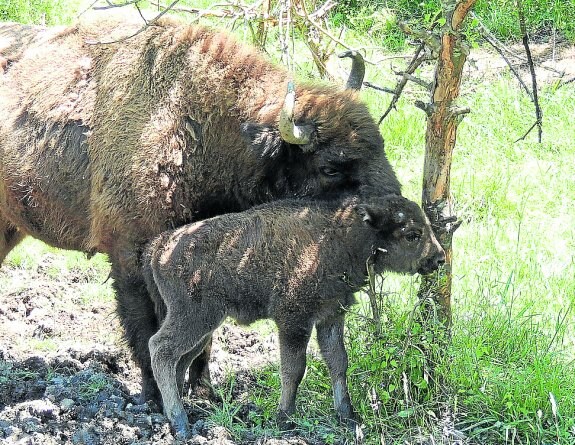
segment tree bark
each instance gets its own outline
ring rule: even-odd
[[[422,205],[436,233],[438,239],[446,253],[445,267],[437,273],[423,277],[419,295],[424,298],[431,297],[438,303],[442,320],[449,326],[451,322],[452,244],[453,232],[458,226],[453,207],[453,201],[450,191],[450,176],[453,150],[455,146],[458,125],[462,118],[470,110],[457,107],[455,102],[459,95],[462,72],[469,51],[460,34],[463,21],[477,0],[443,0],[442,5],[445,21],[440,31],[440,47],[431,96],[430,104],[418,104],[427,114],[426,146],[423,178]]]

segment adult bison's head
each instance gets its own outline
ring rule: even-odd
[[[287,93],[283,102],[272,116],[269,123],[243,123],[242,130],[245,139],[263,164],[270,189],[275,196],[309,196],[328,197],[345,192],[361,193],[367,190],[378,195],[401,194],[400,185],[385,155],[383,141],[377,126],[365,105],[358,101],[356,92],[350,89],[342,91],[333,87],[319,86],[308,86],[298,87],[297,96],[292,82],[288,82]]]

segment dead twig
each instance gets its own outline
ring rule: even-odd
[[[426,60],[425,53],[421,54],[424,50],[425,44],[423,41],[418,47],[402,77],[398,81],[394,90],[393,97],[388,107],[378,122],[379,126],[382,122],[393,109],[395,109],[397,103],[408,81],[409,80],[405,74],[411,74]]]
[[[395,75],[400,76],[407,78],[407,80],[421,86],[427,90],[430,91],[432,87],[432,83],[416,77],[409,73],[403,71],[399,71],[393,70]]]
[[[130,39],[138,35],[144,31],[150,26],[154,25],[158,20],[172,9],[180,0],[174,0],[167,8],[163,10],[150,20],[146,21],[144,18],[144,25],[135,32],[129,35],[119,39],[111,41],[104,41],[106,42],[98,41],[93,41],[89,40],[84,43],[91,45],[107,45],[112,44],[121,43]]]
[[[391,94],[395,94],[395,90],[385,87],[381,87],[367,81],[363,83],[366,87],[374,89],[378,91],[379,91]]]
[[[505,56],[503,49],[504,45],[497,39],[483,23],[472,11],[470,14],[477,22],[481,31],[481,34],[488,44],[490,44],[503,59],[506,63],[515,77],[516,77],[520,85],[531,98],[531,92],[523,80],[518,72],[514,67],[510,60]]]
[[[572,78],[567,80],[560,83],[557,87],[557,89],[558,89],[570,83],[571,83],[575,82],[575,77]]]
[[[527,132],[524,136],[516,141],[517,142],[525,138],[536,125],[538,129],[538,142],[542,143],[542,111],[538,99],[537,82],[535,69],[529,45],[529,39],[526,28],[522,0],[517,0],[517,7],[522,38],[523,43],[526,53],[528,64],[530,70],[532,83],[532,98],[535,108],[536,119],[535,123]]]
[[[130,0],[123,3],[114,3],[108,0],[106,1],[107,5],[108,6],[94,6],[97,2],[97,1],[92,4],[91,8],[94,10],[105,10],[109,9],[125,7],[134,4],[138,5],[136,4],[141,0]]]

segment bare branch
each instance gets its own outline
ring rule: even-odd
[[[180,0],[174,0],[167,8],[163,10],[150,20],[145,22],[145,24],[133,34],[126,36],[117,40],[104,42],[92,41],[89,40],[84,43],[88,44],[93,45],[93,44],[106,45],[110,44],[121,43],[130,39],[138,35],[144,31],[150,26],[154,25],[160,18],[171,10]]]
[[[370,82],[367,82],[367,81],[363,83],[366,87],[374,89],[378,91],[380,91],[391,94],[395,94],[395,90],[389,89],[391,88],[381,87],[376,85]]]
[[[394,69],[394,74],[398,76],[402,76],[404,77],[409,81],[421,86],[427,90],[430,91],[433,86],[433,82],[427,82],[424,80],[416,77],[411,74],[407,73],[403,71],[395,71]]]
[[[571,83],[575,82],[575,77],[572,78],[567,80],[560,83],[557,87],[557,89],[558,89],[570,83]]]
[[[107,5],[108,6],[92,6],[97,3],[97,1],[92,4],[91,8],[94,10],[106,10],[115,8],[119,8],[131,5],[132,4],[136,4],[141,0],[130,0],[123,3],[112,3],[112,2],[108,0],[106,1]]]
[[[516,140],[515,139],[515,143],[520,142],[518,141],[524,140],[527,136],[533,129],[534,128],[538,125],[538,124],[537,120],[536,122],[532,124],[530,128],[524,133],[524,135]],[[540,140],[539,142],[541,142]]]
[[[514,76],[516,77],[520,84],[520,85],[531,98],[532,96],[531,92],[527,86],[524,82],[520,75],[515,69],[513,65],[505,55],[502,50],[503,44],[497,39],[493,35],[490,31],[472,11],[471,16],[476,19],[482,32],[480,33],[485,39],[500,55],[509,67]]]
[[[388,107],[382,116],[379,120],[378,125],[382,122],[396,105],[408,81],[407,77],[403,75],[399,81],[398,81],[394,90],[394,95]],[[422,42],[418,47],[415,53],[404,74],[411,74],[418,68],[421,64],[426,59],[425,54],[421,54],[424,49],[425,44]]]
[[[93,8],[98,2],[100,0],[94,0],[89,6],[77,15],[77,18],[79,18],[89,10]]]
[[[538,128],[538,142],[541,143],[542,139],[542,111],[538,99],[537,82],[535,69],[529,45],[529,40],[526,28],[522,0],[517,0],[517,8],[519,16],[520,27],[522,34],[522,39],[525,49],[532,80],[532,100],[535,106],[536,121],[535,124]],[[530,129],[524,137],[529,133]]]

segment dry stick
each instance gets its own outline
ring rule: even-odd
[[[77,18],[79,18],[89,10],[91,9],[97,4],[99,0],[94,0],[89,6],[80,13],[78,14]]]
[[[408,79],[404,74],[398,82],[394,90],[394,95],[387,109],[378,122],[379,126],[382,122],[396,105],[408,81]],[[412,74],[421,64],[425,58],[423,55],[420,56],[421,51],[423,51],[425,45],[422,41],[418,47],[408,67],[404,72],[408,74]]]
[[[378,91],[380,91],[391,94],[395,94],[396,93],[395,90],[389,88],[383,87],[378,86],[370,82],[367,82],[367,81],[363,83],[366,87],[374,89]]]
[[[486,41],[496,50],[506,63],[515,77],[516,77],[520,85],[532,99],[532,93],[527,86],[523,80],[520,75],[515,69],[511,62],[505,55],[502,50],[497,43],[498,41],[490,36],[487,32],[483,32],[482,34]],[[484,27],[480,22],[480,27],[485,31],[488,29]]]
[[[488,36],[497,46],[500,50],[504,51],[513,57],[524,63],[527,62],[527,59],[521,55],[515,52],[499,40],[483,23],[480,19],[474,12],[470,12],[471,17],[473,17],[478,23],[482,31],[483,37],[487,39]],[[540,68],[553,72],[558,75],[562,75],[565,73],[559,70],[537,63],[536,65]],[[492,43],[488,41],[488,43]]]
[[[105,10],[115,8],[119,8],[133,4],[137,4],[140,0],[131,0],[120,4],[116,4],[111,2],[112,1],[106,1],[106,2],[108,6],[93,6],[97,1],[92,4],[91,8],[95,10]]]
[[[531,75],[532,83],[532,100],[535,106],[536,120],[535,124],[520,138],[516,142],[524,139],[531,131],[535,125],[538,127],[538,142],[542,143],[542,110],[541,110],[538,98],[536,73],[529,45],[529,41],[526,29],[522,0],[517,0],[517,7],[523,44],[525,48],[527,59]]]
[[[575,77],[572,78],[562,82],[558,85],[556,89],[558,89],[570,83],[571,83],[575,82]]]
[[[152,19],[147,22],[146,20],[144,25],[134,33],[117,40],[105,42],[91,41],[86,41],[85,44],[105,45],[119,43],[126,41],[136,36],[146,30],[150,26],[154,25],[159,19],[173,8],[180,0],[174,0],[169,6],[158,14]]]

